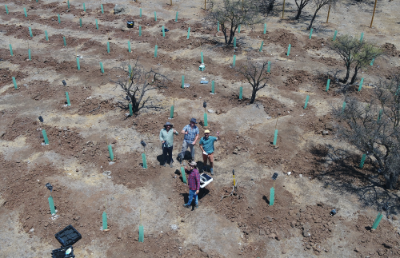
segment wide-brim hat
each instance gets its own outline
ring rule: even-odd
[[[188,164],[191,166],[197,167],[197,163],[194,161],[193,161]]]
[[[173,127],[173,124],[169,123],[171,122],[166,122],[164,126],[164,127],[169,126]]]
[[[190,122],[192,122],[196,124],[197,124],[196,119],[195,118],[191,118]]]
[[[209,131],[208,129],[204,131],[204,133],[208,133],[209,135],[210,131],[210,129]]]

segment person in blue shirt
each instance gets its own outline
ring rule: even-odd
[[[186,125],[183,129],[181,133],[184,134],[184,140],[182,146],[182,150],[177,159],[181,163],[185,156],[185,153],[188,148],[190,148],[192,160],[193,162],[195,158],[195,149],[194,147],[199,137],[199,130],[197,126],[196,125],[197,123],[195,118],[190,119],[190,124]]]
[[[210,162],[210,171],[213,176],[214,173],[213,169],[214,153],[214,142],[220,140],[219,133],[219,132],[216,133],[217,137],[211,136],[210,135],[210,131],[205,129],[204,133],[205,135],[201,139],[199,143],[201,149],[203,153],[204,170],[206,170],[207,162],[208,159]]]

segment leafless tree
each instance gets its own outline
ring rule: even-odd
[[[114,68],[120,73],[116,80],[110,80],[113,82],[123,90],[126,95],[125,102],[120,102],[123,108],[128,109],[130,103],[132,105],[132,109],[133,113],[137,115],[140,110],[144,108],[160,109],[161,107],[153,104],[151,97],[146,96],[149,91],[165,87],[169,79],[165,76],[152,69],[147,70],[139,64],[139,60],[137,59],[131,68],[126,64],[121,67]],[[128,105],[124,103],[128,102]]]
[[[333,114],[339,120],[338,129],[338,134],[340,138],[347,141],[369,157],[372,157],[374,164],[377,168],[377,174],[383,178],[385,182],[385,186],[390,189],[395,188],[400,174],[400,130],[399,126],[400,120],[400,73],[389,80],[381,81],[375,90],[375,94],[369,103],[363,103],[351,98],[346,99],[347,104],[344,110],[341,107],[333,109]]]
[[[361,41],[352,37],[348,35],[344,35],[342,36],[338,36],[335,41],[330,44],[330,48],[340,55],[345,64],[346,70],[346,74],[344,78],[340,80],[342,83],[346,83],[350,76],[350,72],[353,65],[354,67],[354,74],[350,83],[351,85],[355,82],[358,71],[362,68],[368,67],[371,61],[382,53],[380,49],[369,43],[365,41],[366,40]]]
[[[334,7],[339,0],[312,0],[315,7],[314,15],[313,16],[308,27],[308,29],[309,31],[312,27],[312,25],[317,15],[317,14],[321,8],[325,6],[330,5]]]
[[[252,95],[250,100],[250,104],[253,104],[255,100],[257,92],[267,86],[266,82],[268,78],[267,68],[268,66],[268,61],[265,61],[261,63],[258,63],[254,61],[248,61],[247,63],[237,68],[237,72],[244,76],[245,78],[252,87]]]
[[[298,20],[300,18],[302,11],[306,5],[307,5],[313,0],[295,0],[295,2],[297,6],[298,10],[297,8],[297,13],[295,17],[295,20]]]
[[[257,24],[262,22],[262,18],[260,17],[258,7],[255,0],[223,0],[221,4],[215,0],[211,0],[211,8],[208,12],[205,18],[205,23],[210,26],[215,26],[219,22],[221,30],[224,35],[225,39],[225,45],[231,45],[236,31],[239,25],[246,26]]]

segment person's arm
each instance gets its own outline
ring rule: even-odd
[[[200,176],[198,171],[197,169],[196,178],[196,194],[198,194],[200,189]]]
[[[194,140],[192,144],[194,145],[194,143],[195,145],[199,137],[199,130],[200,129],[196,128],[196,135]]]
[[[160,134],[160,136],[159,137],[161,142],[164,143],[165,141],[163,138],[162,131],[161,129]]]
[[[181,133],[184,134],[188,134],[186,127],[186,126],[182,129]]]
[[[221,139],[219,135],[219,132],[217,132],[216,136],[217,134],[217,140],[216,141],[220,140]]]
[[[178,136],[178,133],[174,128],[173,130],[176,136],[177,134]]]
[[[203,148],[202,140],[200,140],[199,145],[199,146],[203,153],[204,152],[205,152]]]

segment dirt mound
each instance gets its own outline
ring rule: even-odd
[[[312,82],[312,75],[306,71],[301,70],[297,70],[292,73],[294,75],[290,75],[284,83],[286,89],[294,91],[298,91],[299,90],[299,86],[302,85],[310,83],[311,80]]]
[[[400,51],[398,51],[395,45],[390,43],[385,43],[381,48],[386,54],[391,56],[394,57],[400,57]]]

